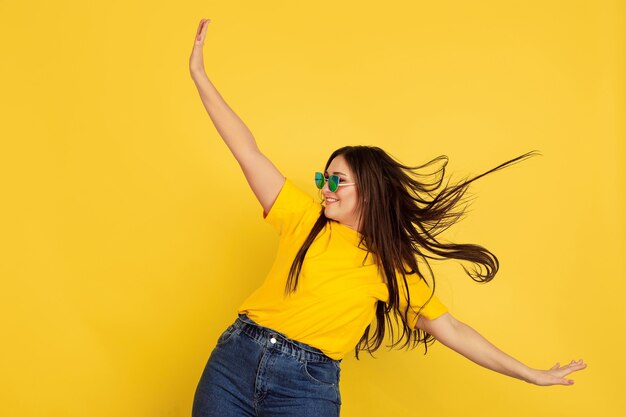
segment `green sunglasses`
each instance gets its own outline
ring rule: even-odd
[[[319,172],[315,172],[315,181],[317,189],[322,189],[326,181],[328,181],[329,191],[334,192],[341,186],[353,185],[356,183],[349,183],[341,182],[340,184],[341,178],[337,175],[331,175],[326,178],[323,173]]]

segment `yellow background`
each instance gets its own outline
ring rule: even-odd
[[[261,218],[262,210],[205,111],[188,71],[188,60],[199,19],[212,18],[205,47],[205,67],[216,87],[253,132],[261,148],[287,176],[314,195],[312,176],[334,149],[347,144],[379,145],[407,164],[418,164],[444,153],[450,157],[449,172],[453,180],[481,172],[529,150],[538,149],[543,155],[479,180],[470,190],[475,197],[469,216],[446,235],[450,240],[482,244],[497,254],[502,266],[494,282],[477,285],[453,262],[437,266],[439,295],[454,313],[508,353],[535,368],[584,357],[590,367],[574,375],[575,386],[536,387],[483,369],[437,343],[428,351],[378,351],[377,359],[347,357],[342,364],[342,416],[625,416],[626,402],[623,392],[625,328],[624,197],[625,130],[624,1],[427,1],[345,2],[243,1],[230,2],[166,1],[38,2],[0,2],[0,55],[1,293],[0,416],[189,417],[194,389],[217,337],[234,319],[237,306],[261,283],[273,260],[277,238]]]

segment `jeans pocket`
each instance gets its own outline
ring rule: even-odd
[[[328,386],[334,386],[338,385],[339,375],[339,368],[332,362],[326,362],[304,361],[302,367],[306,376],[313,382]]]
[[[236,333],[236,328],[234,325],[230,325],[219,337],[216,343],[216,346],[220,346],[225,344],[228,340],[230,340],[232,336]]]

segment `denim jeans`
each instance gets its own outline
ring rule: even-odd
[[[341,402],[339,384],[341,360],[335,360],[325,355],[318,349],[288,338],[281,333],[259,325],[242,313],[221,335],[210,356],[197,386],[193,402],[192,417],[313,417],[339,417]]]

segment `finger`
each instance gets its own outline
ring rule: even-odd
[[[198,42],[202,43],[204,39],[206,34],[206,30],[210,21],[210,19],[202,19],[199,24],[195,39],[197,44]]]
[[[571,385],[575,382],[571,379],[563,377],[565,376],[563,375],[559,375],[561,376],[555,376],[552,382],[556,385]]]
[[[198,27],[196,34],[195,39],[198,40],[201,34],[204,23],[204,19],[201,19],[201,20]]]
[[[587,367],[587,364],[581,363],[574,363],[576,364],[569,365],[562,369],[566,369],[567,373],[563,374],[566,375],[573,372],[584,369]]]
[[[202,36],[206,35],[207,30],[208,26],[211,21],[210,19],[206,19],[203,26],[202,31]]]
[[[552,370],[553,375],[557,376],[558,377],[564,377],[572,373],[583,369],[586,368],[586,364],[576,364],[574,365],[569,365],[565,367],[556,370]]]
[[[546,375],[546,377],[544,381],[539,383],[539,385],[549,386],[550,385],[571,385],[575,382],[574,381],[568,378],[564,378],[563,376],[557,375]]]
[[[587,366],[587,364],[581,361],[577,361],[579,362],[573,362],[569,364],[565,367],[563,368],[570,368],[581,369]]]

